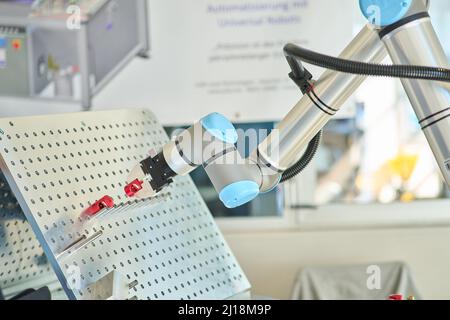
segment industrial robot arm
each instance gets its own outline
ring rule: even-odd
[[[245,204],[258,196],[273,189],[282,181],[295,175],[307,164],[317,147],[321,130],[368,76],[388,76],[400,78],[445,179],[450,188],[450,73],[448,60],[432,26],[428,12],[428,0],[360,0],[361,9],[370,23],[355,37],[338,58],[327,57],[292,45],[285,46],[285,53],[292,70],[291,77],[304,92],[304,96],[275,129],[256,149],[247,159],[243,159],[236,148],[237,134],[232,124],[224,117],[216,113],[206,117],[165,145],[160,153],[144,160],[133,169],[130,175],[126,191],[129,196],[151,197],[172,182],[174,176],[187,174],[200,166],[204,167],[225,206],[232,208]],[[329,69],[314,83],[312,77],[300,61],[311,63]],[[386,56],[390,56],[395,65],[389,66],[379,65]],[[306,148],[307,156],[299,161],[299,155]]]

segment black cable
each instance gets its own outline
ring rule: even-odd
[[[416,79],[436,81],[450,82],[450,70],[443,68],[409,65],[391,65],[368,63],[343,59],[329,56],[308,50],[293,44],[287,44],[284,49],[285,54],[292,71],[289,76],[297,83],[304,94],[311,88],[309,82],[313,76],[302,66],[302,61],[311,64],[340,72],[365,76],[375,76],[401,78]],[[310,163],[317,152],[322,136],[322,130],[311,141],[301,159],[282,174],[281,182],[287,181],[293,178],[303,171]]]
[[[391,65],[368,63],[349,60],[333,57],[308,50],[293,44],[288,44],[284,47],[284,51],[287,57],[294,57],[299,59],[306,63],[333,70],[340,72],[366,76],[375,76],[401,78],[416,79],[450,82],[450,70],[445,68],[409,65]],[[297,70],[304,70],[303,66],[299,66]]]
[[[322,136],[322,131],[320,131],[310,142],[304,154],[301,159],[283,173],[281,178],[280,183],[283,183],[295,177],[303,171],[310,164],[317,152],[320,145],[321,140]]]
[[[285,171],[282,174],[281,178],[280,183],[283,183],[287,181],[292,179],[302,172],[311,162],[316,154],[319,147],[322,136],[322,131],[320,131],[309,143],[302,157],[298,161]],[[308,90],[310,90],[312,75],[308,70],[306,70],[298,59],[294,57],[286,56],[287,61],[291,68],[290,78],[298,85],[301,90],[303,94],[309,94]],[[312,88],[311,90],[313,94],[315,94]]]

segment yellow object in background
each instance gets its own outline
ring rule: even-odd
[[[417,155],[413,155],[399,154],[397,157],[389,161],[389,166],[392,171],[397,175],[401,177],[404,182],[409,180],[411,177],[416,167],[418,160],[419,157]]]
[[[416,199],[415,195],[411,192],[406,192],[401,195],[400,200],[405,203],[409,203],[414,201]]]

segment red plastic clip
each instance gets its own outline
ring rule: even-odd
[[[399,294],[393,294],[395,295],[390,295],[388,299],[389,300],[399,301],[403,300],[404,296],[403,298],[403,295]]]
[[[90,216],[94,216],[95,215],[103,209],[106,208],[110,208],[114,207],[114,199],[109,196],[104,196],[104,197],[97,201],[88,208],[84,213]]]
[[[136,179],[129,184],[125,186],[124,190],[126,194],[128,197],[132,197],[135,196],[136,193],[143,189],[143,184],[144,182],[138,179]]]

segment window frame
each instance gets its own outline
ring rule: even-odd
[[[440,227],[450,226],[450,199],[419,200],[408,203],[395,202],[390,204],[371,203],[367,204],[331,204],[317,207],[312,205],[314,197],[313,193],[316,183],[315,167],[314,163],[291,183],[287,183],[285,193],[285,209],[282,217],[271,217],[215,218],[219,228],[225,233],[279,232],[284,231],[314,231],[352,229],[380,229]],[[289,197],[289,193],[297,193],[297,197],[293,198]]]

